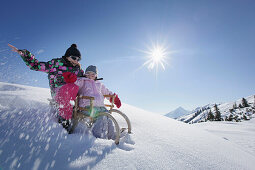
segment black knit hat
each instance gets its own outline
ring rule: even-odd
[[[77,45],[76,44],[72,44],[71,47],[69,47],[66,51],[64,56],[67,57],[72,56],[76,56],[80,58],[81,60],[81,55],[79,50],[77,49]]]

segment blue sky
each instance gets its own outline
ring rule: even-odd
[[[81,65],[84,69],[89,65],[96,65],[99,70],[99,76],[104,78],[103,83],[111,90],[118,94],[122,102],[155,112],[164,114],[180,106],[190,110],[209,103],[226,102],[254,94],[254,67],[255,59],[254,55],[255,33],[255,2],[251,0],[225,0],[221,1],[203,0],[190,1],[174,0],[139,0],[119,1],[87,0],[64,1],[38,0],[34,1],[2,1],[0,7],[0,81],[4,81],[42,87],[48,87],[47,74],[39,72],[31,71],[26,67],[21,58],[9,50],[7,42],[21,49],[27,49],[34,53],[39,61],[47,61],[53,58],[61,57],[72,43],[76,43],[82,55]],[[168,64],[165,70],[160,68],[156,76],[155,70],[150,70],[145,67],[140,67],[148,60],[140,50],[149,50],[155,42],[174,52],[168,56]]]

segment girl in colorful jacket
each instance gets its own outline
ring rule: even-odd
[[[31,70],[40,71],[44,72],[48,74],[49,84],[52,97],[54,99],[55,95],[59,88],[65,84],[64,77],[61,75],[65,72],[70,72],[75,74],[79,77],[84,75],[84,71],[81,68],[79,61],[81,60],[81,56],[80,52],[77,48],[77,44],[72,44],[70,48],[67,49],[65,55],[61,58],[55,58],[47,62],[41,62],[36,59],[35,56],[25,49],[24,50],[20,50],[13,46],[9,44],[8,44],[12,49],[13,51],[18,53],[21,57],[25,63]]]
[[[102,138],[115,139],[114,127],[112,122],[108,117],[104,116],[97,117],[99,112],[107,112],[109,111],[105,108],[104,101],[104,96],[102,95],[111,95],[115,94],[116,96],[114,102],[114,103],[117,107],[117,108],[121,107],[121,102],[117,95],[108,89],[99,81],[97,79],[98,72],[96,66],[90,66],[86,68],[85,74],[86,78],[78,78],[75,84],[79,86],[79,91],[77,95],[94,97],[94,105],[93,110],[92,108],[93,113],[90,113],[86,111],[83,111],[84,114],[92,116],[97,119],[96,120],[94,124],[93,123],[92,132],[95,137]],[[87,99],[81,99],[79,105],[81,107],[89,108],[90,106],[90,101]]]

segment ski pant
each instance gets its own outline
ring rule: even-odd
[[[92,127],[92,133],[96,138],[109,139],[113,139],[113,141],[116,137],[114,128],[112,120],[107,117],[108,116],[99,116],[98,118],[98,114],[101,112],[110,112],[104,107],[93,107],[93,111],[94,111],[93,115],[96,117],[95,120],[95,121]],[[83,114],[90,116],[92,115],[90,113],[86,111],[82,111],[83,113]],[[90,107],[86,107],[84,108],[88,108]]]
[[[114,128],[112,120],[111,120],[106,116],[100,116],[100,118],[99,116],[93,125],[92,128],[92,134],[97,138],[108,139],[112,139],[114,140],[116,138],[114,130]]]

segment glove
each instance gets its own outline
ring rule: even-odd
[[[117,95],[114,93],[115,96],[114,103],[117,107],[118,108],[122,107],[121,106],[121,102],[118,96],[119,95]],[[112,102],[112,98],[110,98],[110,102]]]
[[[117,107],[118,108],[122,107],[121,106],[121,102],[118,96],[117,94],[114,100],[114,103]]]
[[[65,72],[62,74],[64,78],[64,81],[67,83],[74,83],[77,79],[77,78],[76,74],[69,72]]]

